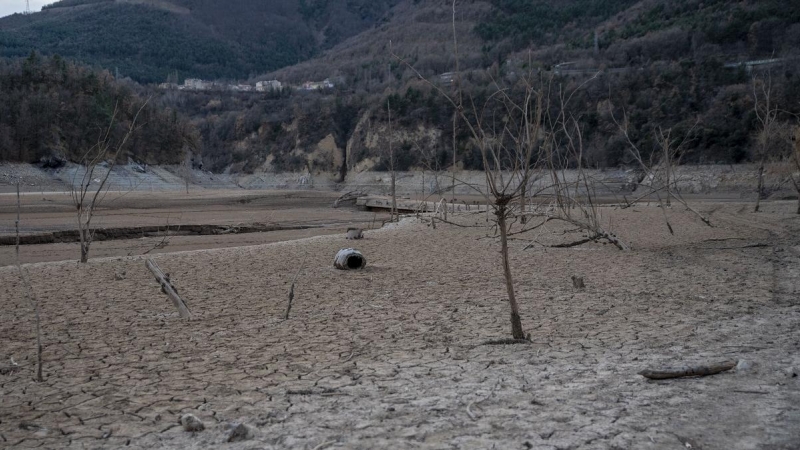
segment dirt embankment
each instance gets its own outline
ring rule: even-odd
[[[196,170],[187,175],[182,174],[182,168],[170,166],[147,166],[134,165],[116,165],[109,178],[108,188],[113,191],[161,192],[186,190],[185,182],[188,177],[190,190],[218,190],[222,189],[354,191],[377,194],[389,194],[390,173],[367,171],[349,173],[344,183],[338,183],[339,173],[320,172],[233,174],[215,174]],[[677,190],[684,194],[720,198],[745,199],[753,197],[757,186],[757,166],[749,164],[731,165],[680,166],[676,169],[674,182]],[[83,168],[72,164],[56,170],[44,170],[32,165],[0,163],[0,193],[16,191],[14,184],[21,175],[23,182],[22,189],[26,192],[68,192],[71,185],[82,178]],[[453,173],[448,171],[436,172],[418,170],[397,173],[397,191],[402,196],[439,195],[453,192]],[[587,170],[588,175],[596,181],[596,190],[599,195],[623,197],[633,195],[637,187],[647,187],[650,181],[635,169]],[[787,169],[783,164],[768,165],[765,174],[765,190],[774,199],[797,198],[789,182]],[[478,195],[485,190],[485,173],[477,171],[455,171],[455,195]],[[544,174],[534,183],[534,187],[545,188],[550,184],[549,177]],[[561,173],[567,183],[577,176],[576,172],[568,170]],[[97,179],[105,173],[100,169]]]
[[[319,235],[343,233],[350,227],[372,228],[380,226],[386,215],[360,211],[353,207],[331,208],[339,193],[319,191],[255,191],[238,189],[224,190],[192,189],[189,194],[179,191],[108,192],[92,220],[93,237],[92,256],[122,256],[259,244]],[[54,192],[29,192],[21,195],[21,260],[26,263],[75,259],[79,252],[75,208],[69,194]],[[15,228],[17,201],[15,194],[0,194],[0,265],[14,263]]]

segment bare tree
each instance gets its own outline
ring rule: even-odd
[[[395,172],[396,159],[393,146],[392,124],[391,107],[390,100],[387,100],[388,125],[389,129],[388,136],[388,154],[391,183],[390,192],[392,201],[391,212],[391,221],[393,222],[399,220],[399,216],[397,208],[396,183],[396,170]]]
[[[108,128],[99,136],[98,141],[83,154],[80,160],[83,170],[81,179],[77,180],[77,170],[71,184],[71,193],[73,202],[76,208],[76,213],[80,242],[80,263],[88,263],[90,247],[94,236],[92,221],[97,208],[105,197],[107,181],[117,160],[130,137],[134,133],[138,117],[147,104],[146,101],[138,110],[121,139],[114,143],[113,132],[119,112],[119,105],[115,106]],[[100,165],[105,165],[105,173],[101,173]]]
[[[584,166],[584,152],[582,132],[577,119],[567,113],[568,98],[561,94],[559,112],[555,119],[547,118],[548,127],[550,131],[544,144],[545,167],[551,175],[551,184],[554,195],[553,207],[555,214],[546,215],[545,220],[560,220],[571,224],[588,233],[587,238],[572,243],[556,245],[560,247],[569,247],[599,240],[608,241],[621,250],[630,250],[629,246],[604,226],[596,197],[595,187],[596,183],[588,174]],[[574,164],[575,180],[568,184],[565,169]],[[540,221],[534,228],[545,223]],[[562,149],[559,154],[555,149]]]
[[[673,169],[679,164],[684,146],[689,140],[699,121],[692,126],[681,140],[673,139],[671,128],[665,131],[660,127],[655,134],[655,141],[659,148],[651,152],[649,160],[645,160],[641,151],[631,138],[629,132],[629,124],[627,115],[623,115],[622,124],[617,120],[613,112],[613,106],[610,106],[611,117],[628,144],[628,152],[644,173],[644,178],[649,181],[649,189],[638,198],[627,204],[631,205],[641,199],[655,195],[664,215],[665,222],[671,234],[675,234],[667,216],[666,208],[670,206],[673,199],[678,202],[695,215],[708,226],[712,226],[711,220],[689,205],[683,198],[677,188],[677,180]],[[667,199],[666,203],[661,196],[665,191]]]
[[[181,178],[183,179],[185,187],[185,191],[188,196],[189,192],[189,188],[191,180],[192,174],[192,153],[190,149],[185,149],[185,154],[182,162],[179,169]]]
[[[771,79],[764,80],[757,78],[753,78],[753,94],[754,110],[760,127],[756,135],[756,155],[759,161],[758,172],[758,182],[756,203],[754,208],[754,212],[759,212],[761,199],[766,198],[766,191],[764,185],[764,172],[766,163],[772,155],[772,145],[776,131],[779,110],[772,100],[772,92]]]
[[[550,107],[542,102],[548,97],[546,90],[536,86],[533,70],[510,89],[501,87],[497,81],[493,80],[494,92],[479,106],[472,97],[464,98],[458,82],[455,95],[450,95],[441,88],[423,77],[418,71],[401,57],[393,53],[392,55],[438,92],[454,109],[454,135],[457,122],[468,131],[472,143],[480,152],[487,187],[481,194],[486,196],[488,209],[494,214],[494,227],[499,238],[502,269],[510,308],[511,333],[514,340],[527,339],[523,329],[514,285],[508,244],[509,236],[525,233],[541,226],[549,220],[560,219],[594,231],[593,237],[608,239],[624,249],[628,249],[616,237],[602,229],[595,205],[585,210],[591,220],[587,221],[568,214],[561,214],[557,217],[545,217],[540,223],[512,232],[514,224],[525,220],[529,184],[534,178],[534,174],[548,168],[553,175],[553,188],[558,198],[566,192],[562,177],[557,174],[559,161],[555,156],[547,157],[547,150],[556,147],[556,125],[563,122],[565,130],[568,122],[565,115],[558,116],[561,121],[550,120],[552,131],[547,133],[543,126],[551,117],[544,114]],[[561,211],[568,212],[569,205],[578,203],[578,199],[573,197],[566,201],[558,201]],[[460,81],[460,74],[456,63],[455,79]],[[457,52],[457,41],[454,28],[454,44]],[[592,190],[587,188],[587,195],[592,195]],[[453,4],[455,24],[455,0]],[[582,144],[571,148],[582,148]],[[454,188],[456,178],[453,171]],[[583,181],[588,186],[589,179]],[[530,195],[540,194],[541,190]]]

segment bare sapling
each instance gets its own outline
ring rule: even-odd
[[[675,172],[675,167],[679,165],[683,151],[699,122],[698,120],[686,133],[682,139],[674,138],[672,129],[663,130],[660,126],[655,134],[654,139],[659,148],[653,150],[649,159],[645,160],[642,152],[630,137],[628,117],[623,112],[623,118],[621,123],[615,118],[612,105],[610,108],[611,116],[628,145],[627,149],[629,154],[644,173],[644,178],[649,180],[649,189],[638,198],[627,204],[631,205],[644,198],[655,196],[658,203],[662,210],[666,224],[671,234],[675,234],[668,218],[666,208],[670,207],[673,200],[679,203],[687,210],[694,214],[705,224],[709,227],[713,226],[709,218],[688,204],[677,188],[678,181]]]
[[[761,201],[767,197],[767,193],[764,184],[764,177],[765,165],[773,155],[773,141],[777,131],[777,120],[780,111],[772,100],[772,92],[771,79],[764,80],[754,77],[752,82],[754,111],[759,125],[759,128],[755,138],[755,155],[758,161],[757,178],[757,189],[756,202],[754,208],[754,212],[759,212]]]
[[[796,126],[794,131],[791,161],[792,166],[790,170],[792,171],[789,176],[792,183],[797,193],[798,197],[797,209],[796,213],[800,215],[800,126]]]
[[[80,243],[80,263],[87,263],[94,234],[92,223],[96,210],[102,202],[107,192],[107,183],[113,168],[131,136],[135,133],[137,120],[140,114],[147,104],[146,101],[139,109],[122,137],[114,143],[113,133],[119,111],[119,105],[115,106],[108,128],[99,136],[98,141],[81,156],[80,162],[83,167],[83,174],[78,181],[77,170],[71,184],[71,196],[76,209],[76,216],[78,227]],[[99,168],[105,164],[105,174],[96,175],[103,171]]]
[[[16,241],[15,254],[15,263],[22,281],[25,293],[34,311],[35,319],[35,327],[37,343],[37,361],[36,382],[43,382],[43,368],[42,357],[43,349],[41,335],[40,302],[33,289],[31,284],[26,275],[21,263],[20,256],[20,234],[19,230],[21,213],[21,196],[20,189],[21,179],[18,177],[16,185],[17,207],[17,214],[15,222]]]
[[[413,139],[412,144],[414,149],[419,155],[419,160],[422,166],[421,189],[421,195],[417,212],[427,212],[427,203],[432,197],[441,193],[440,176],[441,171],[435,148],[427,142],[420,143],[419,141]],[[426,185],[426,174],[428,171],[431,175],[428,181],[431,185],[430,190]]]
[[[547,128],[542,145],[542,156],[544,168],[550,175],[551,188],[553,195],[552,213],[544,215],[544,220],[531,228],[539,227],[550,220],[560,220],[573,225],[587,232],[588,237],[575,242],[557,245],[556,247],[571,247],[599,240],[608,241],[621,250],[630,250],[629,246],[608,229],[603,223],[596,197],[595,180],[590,177],[584,166],[584,147],[581,128],[577,120],[568,111],[568,102],[577,90],[567,96],[563,91],[559,93],[557,113],[553,116],[548,114],[545,118]],[[574,182],[567,182],[566,169],[572,164],[575,177]]]
[[[512,231],[512,227],[522,222],[521,217],[539,214],[526,212],[528,196],[540,195],[542,191],[528,192],[528,187],[541,171],[550,169],[556,182],[556,197],[567,193],[563,179],[557,172],[559,167],[558,157],[548,159],[545,154],[548,145],[556,145],[554,138],[555,132],[546,133],[543,124],[548,123],[555,129],[556,120],[548,120],[550,105],[543,102],[550,97],[546,88],[537,83],[533,69],[515,85],[508,88],[501,87],[497,81],[493,81],[494,89],[480,105],[474,98],[466,96],[462,102],[462,91],[457,81],[455,94],[450,94],[424,77],[411,64],[392,52],[393,56],[433,89],[454,109],[459,124],[470,136],[472,145],[479,151],[485,177],[485,189],[480,193],[487,198],[487,208],[494,216],[494,227],[500,242],[501,265],[510,308],[511,329],[513,340],[527,339],[523,329],[514,285],[509,245],[510,236],[524,233],[540,227],[549,220],[560,219],[596,230],[594,234],[610,240],[622,248],[627,249],[616,237],[602,229],[595,205],[585,209],[584,215],[592,217],[590,222],[571,215],[561,214],[556,217],[544,217],[541,222]],[[579,199],[573,196],[559,203],[564,212],[569,205],[578,205]],[[455,79],[460,81],[460,73],[456,65]],[[584,178],[584,185],[589,186],[589,178]],[[561,116],[564,123],[572,124]]]
[[[452,175],[451,198],[453,204],[455,204],[456,186],[457,154],[457,135],[459,115],[458,112],[463,110],[463,99],[462,84],[460,68],[460,63],[458,41],[458,37],[456,25],[456,18],[457,10],[456,6],[457,0],[452,0],[452,19],[453,41],[454,46],[453,49],[455,57],[455,72],[454,83],[456,107],[453,114],[453,121],[452,132],[453,136]]]
[[[185,154],[183,160],[179,169],[181,177],[183,180],[185,188],[185,192],[188,196],[192,173],[192,154],[190,150],[186,149]]]
[[[399,216],[397,208],[396,183],[396,173],[395,169],[396,159],[392,143],[393,143],[392,128],[391,107],[390,100],[387,100],[388,126],[389,130],[388,135],[388,154],[391,183],[390,189],[391,199],[391,221],[394,222],[399,220]]]

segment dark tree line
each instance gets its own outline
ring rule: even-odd
[[[58,56],[45,57],[32,53],[29,57],[12,61],[0,59],[0,160],[54,164],[68,160],[76,161],[110,129],[111,137],[118,138],[122,137],[136,113],[146,101],[134,92],[134,87],[118,82],[107,72],[98,72],[66,61]],[[144,109],[139,118],[136,131],[127,145],[123,156],[139,162],[169,164],[179,163],[184,151],[198,145],[197,132],[175,111],[161,109],[151,102]],[[119,110],[116,119],[112,122],[115,108]]]

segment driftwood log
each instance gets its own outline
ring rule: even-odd
[[[335,268],[342,270],[350,270],[363,269],[366,265],[366,258],[357,250],[350,248],[346,249],[343,249],[338,252],[335,258],[334,263]]]
[[[687,377],[696,377],[712,375],[727,371],[732,369],[737,366],[737,361],[733,360],[703,365],[656,369],[657,370],[649,369],[644,370],[638,373],[648,379],[660,380]]]
[[[186,304],[178,294],[176,289],[172,285],[170,280],[167,275],[165,275],[156,263],[151,259],[146,259],[146,266],[153,274],[156,280],[161,286],[162,292],[164,292],[172,302],[177,309],[181,318],[190,318],[191,314]]]

